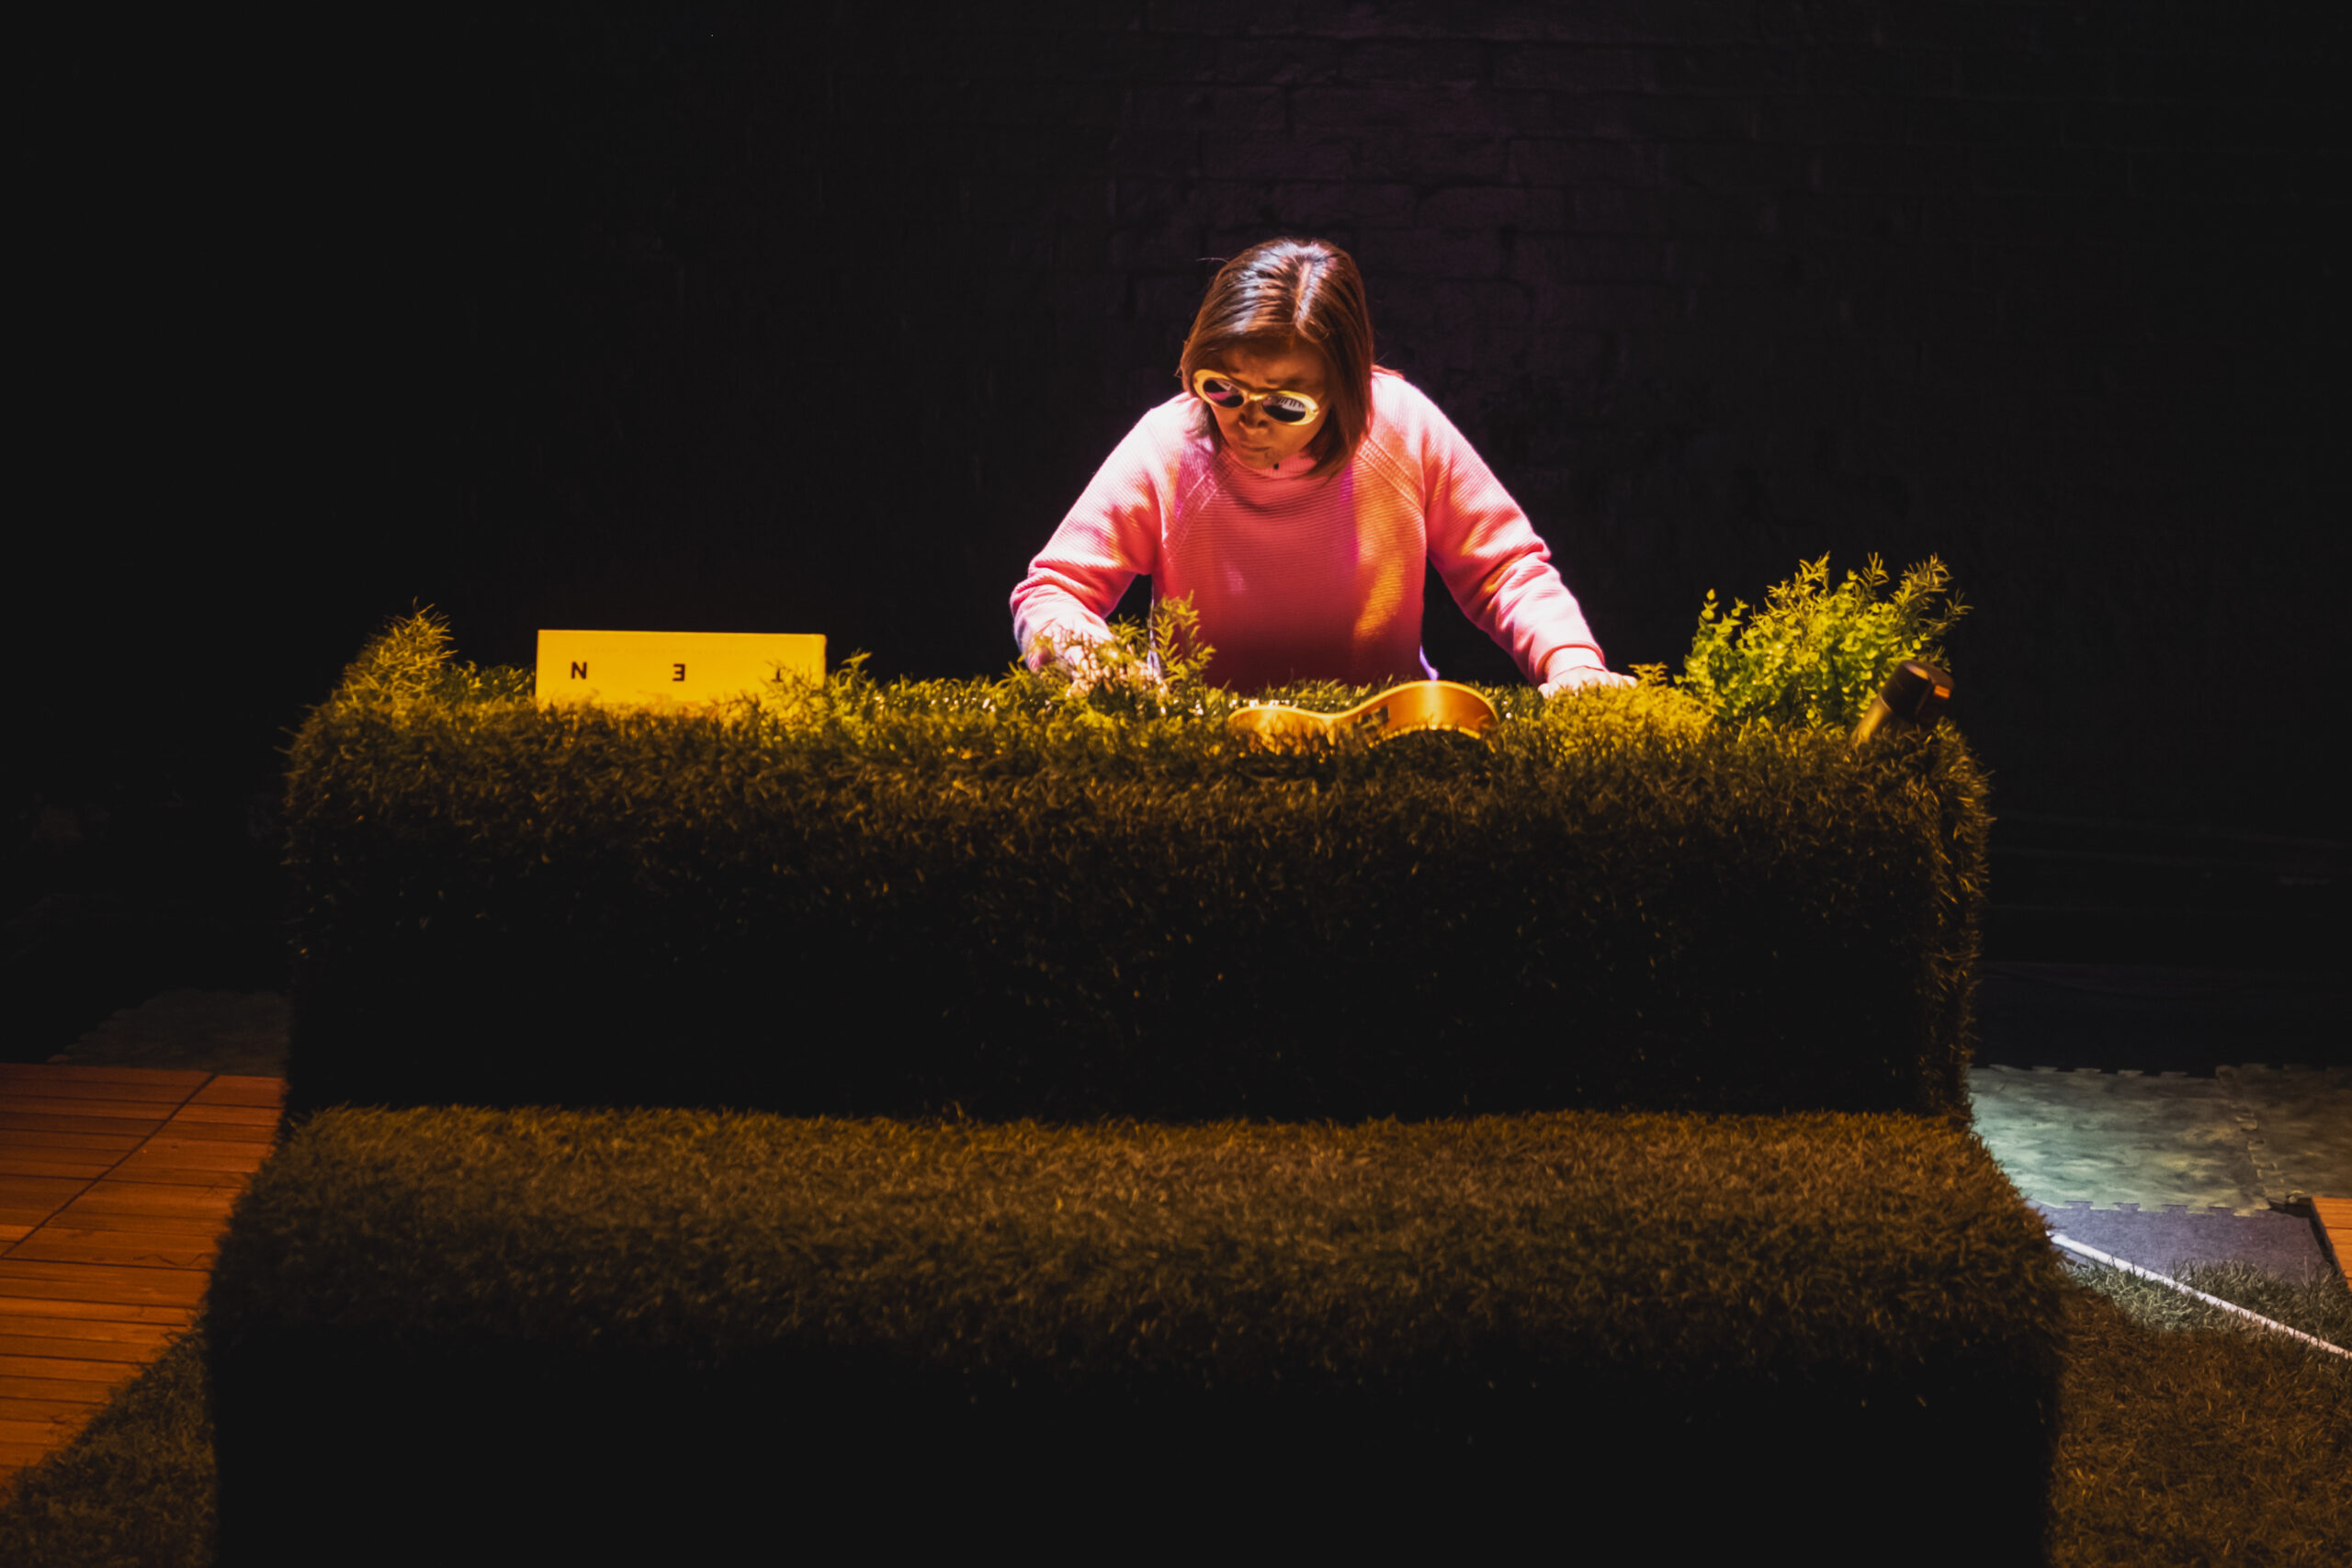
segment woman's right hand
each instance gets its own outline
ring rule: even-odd
[[[1099,640],[1075,638],[1058,646],[1048,633],[1037,639],[1027,660],[1031,670],[1044,677],[1051,673],[1067,679],[1069,695],[1080,699],[1105,683],[1132,684],[1153,690],[1165,690],[1166,682],[1155,664],[1123,662],[1114,668],[1098,656]]]

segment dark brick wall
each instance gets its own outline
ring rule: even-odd
[[[228,271],[233,294],[299,326],[271,355],[282,434],[239,537],[282,567],[273,715],[314,694],[374,616],[417,595],[441,602],[478,656],[524,658],[537,625],[639,623],[820,629],[888,670],[973,672],[1012,657],[1005,594],[1107,448],[1158,398],[1213,259],[1281,231],[1325,235],[1353,251],[1367,275],[1383,357],[1428,389],[1487,455],[1538,524],[1617,662],[1678,658],[1703,592],[1752,596],[1806,556],[1946,557],[1976,610],[1955,650],[1963,707],[2009,808],[2327,831],[2337,786],[2320,761],[2346,499],[2337,231],[2345,208],[2346,25],[2334,7],[2301,5],[1327,5],[1269,3],[986,6],[946,31],[855,6],[790,25],[763,10],[709,8],[655,22],[589,9],[556,20],[326,39],[300,68],[243,67],[196,141],[263,242]],[[1490,680],[1510,671],[1437,592],[1428,643],[1447,673]]]

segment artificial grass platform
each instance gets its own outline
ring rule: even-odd
[[[897,1530],[964,1538],[981,1523],[1108,1521],[1211,1535],[1271,1505],[1353,1532],[1561,1523],[1564,1510],[1683,1506],[1702,1492],[1740,1539],[1821,1542],[1924,1510],[1958,1559],[2030,1557],[2045,1519],[2057,1370],[2059,1269],[2039,1226],[1973,1138],[1940,1119],[1821,1113],[1780,1118],[1568,1112],[1351,1125],[903,1122],[713,1112],[447,1109],[322,1111],[300,1127],[240,1201],[217,1263],[209,1314],[224,1552],[242,1562],[299,1557],[347,1519],[423,1544],[502,1498],[532,1496],[531,1529],[704,1529],[888,1506]]]
[[[294,745],[287,811],[298,917],[289,1109],[355,1103],[748,1105],[798,1113],[1369,1117],[1573,1107],[1965,1111],[1986,828],[1984,776],[1951,727],[1851,746],[1838,729],[1710,722],[1688,694],[1654,684],[1545,701],[1526,688],[1488,692],[1504,716],[1487,745],[1427,735],[1322,757],[1265,757],[1227,735],[1231,693],[1072,699],[1031,678],[872,685],[855,672],[717,714],[535,707],[511,672],[424,669],[402,684],[368,674],[366,660]],[[1322,687],[1291,694],[1335,709],[1364,694]]]
[[[2065,1366],[2050,1534],[2050,1561],[2058,1568],[2169,1568],[2218,1562],[2337,1568],[2352,1520],[2352,1374],[2342,1363],[2128,1275],[2069,1269],[2080,1281],[2064,1287]],[[209,1404],[200,1335],[190,1335],[126,1390],[71,1447],[24,1475],[0,1504],[0,1561],[26,1568],[201,1568],[211,1562],[215,1485]],[[2290,1282],[2234,1265],[2189,1270],[2186,1283],[2352,1348],[2352,1297],[2340,1280]]]
[[[1237,695],[1198,684],[1173,638],[1164,681],[1123,640],[1091,692],[1032,677],[873,685],[857,670],[700,713],[537,707],[521,673],[458,666],[424,615],[372,644],[296,739],[287,804],[298,920],[288,1145],[241,1201],[217,1266],[209,1322],[224,1541],[237,1561],[296,1560],[360,1517],[397,1561],[492,1515],[543,1555],[551,1530],[594,1550],[632,1530],[676,1556],[676,1535],[852,1513],[960,1546],[976,1522],[1225,1541],[1268,1506],[1353,1540],[1558,1526],[1564,1509],[1654,1508],[1728,1548],[1761,1539],[1970,1562],[2034,1555],[2049,1492],[2057,1276],[2039,1227],[1962,1123],[1986,828],[1983,774],[1951,728],[1847,740],[1889,661],[1927,650],[1933,570],[1878,605],[1863,579],[1826,596],[1825,561],[1749,621],[1704,619],[1688,678],[1555,700],[1502,689],[1487,740],[1406,736],[1374,749],[1267,755],[1227,732]],[[1921,1486],[1971,1500],[1916,1540]],[[1325,686],[1272,694],[1336,711],[1370,694]]]

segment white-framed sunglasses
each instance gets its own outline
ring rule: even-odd
[[[1321,409],[1316,399],[1300,392],[1283,389],[1251,392],[1243,388],[1230,377],[1213,369],[1196,369],[1192,378],[1193,390],[1201,400],[1220,410],[1238,411],[1255,401],[1261,404],[1268,418],[1282,423],[1295,425],[1313,420]]]

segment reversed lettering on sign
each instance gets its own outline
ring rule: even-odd
[[[662,706],[725,700],[763,689],[772,671],[781,665],[803,680],[823,680],[823,637],[814,635],[541,629],[535,687],[540,700],[559,704],[596,703],[618,707],[641,703]]]

